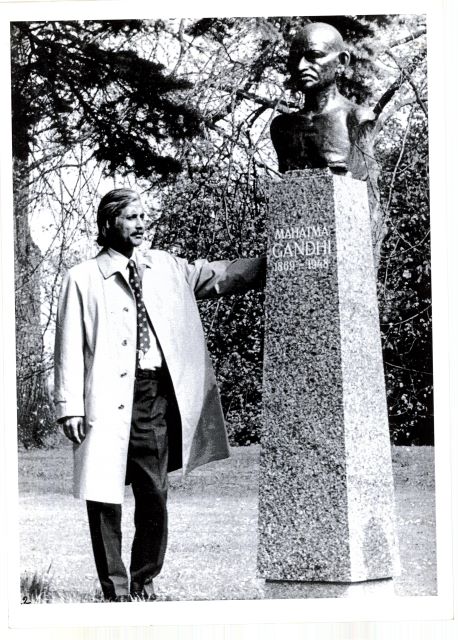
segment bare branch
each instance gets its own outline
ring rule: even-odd
[[[407,106],[412,106],[416,104],[415,98],[411,97],[395,104],[389,111],[382,114],[381,115],[378,120],[374,132],[374,137],[376,137],[379,132],[392,117],[402,109]]]
[[[249,100],[260,105],[265,109],[272,109],[282,113],[289,113],[292,105],[283,99],[283,95],[279,98],[275,100],[268,99],[243,89],[237,89],[234,94],[237,99],[235,102],[233,101],[211,118],[211,122],[215,123],[227,116],[232,112],[236,104],[242,100]],[[229,87],[221,87],[221,91],[227,91],[230,95],[234,91]]]
[[[410,129],[411,121],[413,113],[413,109],[411,109],[408,117],[407,122],[403,136],[401,147],[397,161],[393,170],[392,176],[391,178],[388,196],[386,208],[386,214],[388,213],[391,203],[397,173],[404,154],[405,149],[408,136]]]
[[[403,67],[399,61],[391,52],[387,52],[387,55],[394,61],[401,71],[401,75],[404,75],[407,79],[413,90],[417,99],[418,103],[422,109],[426,117],[428,117],[428,114],[426,106],[421,97],[418,89],[415,82],[412,80],[411,72],[408,67]]]
[[[392,59],[401,71],[400,75],[395,80],[382,95],[373,110],[375,114],[376,118],[378,118],[385,107],[406,80],[412,82],[412,74],[423,59],[423,55],[417,55],[408,65],[404,66],[401,65],[396,58],[388,49],[383,52]],[[419,104],[423,110],[427,113],[426,108],[422,100],[416,87],[411,85],[417,97]]]
[[[417,31],[410,35],[405,37],[398,40],[392,41],[389,45],[390,48],[393,48],[409,42],[414,40],[426,34],[427,30],[426,31],[426,27],[425,27],[417,30]]]
[[[422,315],[431,309],[432,305],[432,303],[430,303],[423,309],[417,313],[403,320],[397,322],[381,323],[381,326],[386,325],[390,327],[394,326],[398,326],[406,323]]]

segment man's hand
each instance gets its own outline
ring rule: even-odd
[[[72,417],[67,417],[61,420],[60,423],[63,427],[64,434],[73,442],[78,444],[82,443],[86,436],[86,427],[85,420],[83,416],[74,416]]]

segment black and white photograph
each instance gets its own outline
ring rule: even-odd
[[[446,225],[432,206],[430,108],[434,20],[424,11],[373,13],[320,13],[319,2],[303,6],[308,15],[284,15],[281,4],[239,16],[208,9],[195,17],[167,16],[167,6],[129,13],[128,3],[117,3],[117,12],[85,11],[83,1],[77,13],[55,4],[50,14],[23,10],[8,20],[10,129],[4,143],[11,156],[2,166],[2,183],[12,185],[2,215],[9,219],[12,292],[15,372],[10,413],[17,427],[5,443],[13,474],[11,525],[17,553],[10,566],[8,597],[16,621],[33,611],[39,620],[76,611],[83,626],[85,607],[106,624],[163,619],[174,603],[230,603],[234,606],[301,606],[321,617],[334,606],[369,615],[386,619],[391,610],[421,620],[430,606],[451,610],[450,513],[437,507],[449,503],[448,363],[438,356],[444,319],[436,322],[443,294],[433,279],[444,272],[438,248]]]

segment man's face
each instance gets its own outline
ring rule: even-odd
[[[290,70],[296,86],[303,91],[316,89],[328,86],[334,82],[338,68],[341,63],[342,50],[332,33],[316,28],[306,32],[303,39],[296,44],[295,50],[290,62]],[[348,55],[343,52],[343,56]]]
[[[145,213],[142,205],[140,201],[129,204],[122,211],[113,221],[107,223],[107,237],[109,246],[118,251],[127,255],[131,255],[134,248],[140,245],[143,239],[145,227]]]

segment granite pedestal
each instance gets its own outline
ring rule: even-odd
[[[398,574],[399,564],[395,527],[393,483],[380,333],[366,184],[346,176],[335,176],[325,169],[288,172],[283,180],[272,183],[270,189],[268,267],[266,290],[266,324],[263,391],[264,413],[260,466],[258,574],[266,579],[283,581],[354,582],[387,578]]]

